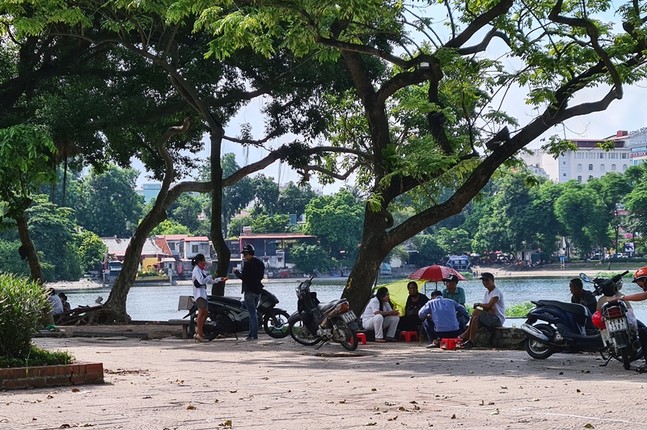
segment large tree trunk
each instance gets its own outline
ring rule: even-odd
[[[363,235],[357,258],[349,276],[346,286],[341,296],[347,298],[353,311],[359,316],[370,298],[379,271],[379,267],[390,251],[385,245],[385,230],[390,224],[389,217],[385,217],[383,213],[371,211],[367,204],[365,212],[365,217],[363,229]]]
[[[24,211],[14,217],[17,224],[17,228],[19,233],[19,237],[21,242],[21,258],[25,258],[29,266],[32,280],[39,283],[42,283],[42,274],[41,267],[35,247],[29,235],[28,226],[28,221],[26,213]]]
[[[217,261],[216,276],[227,276],[231,254],[225,240],[222,222],[223,173],[220,158],[221,148],[224,131],[221,126],[215,130],[212,129],[210,134],[211,146],[210,158],[211,164],[211,185],[212,203],[210,236],[217,256]],[[225,282],[221,282],[212,285],[212,295],[220,296],[224,296]]]
[[[130,322],[131,318],[127,313],[126,307],[127,297],[136,277],[140,262],[141,254],[144,245],[153,229],[167,218],[167,208],[179,197],[180,192],[170,192],[170,186],[175,177],[175,172],[172,159],[165,147],[166,142],[174,135],[188,131],[190,123],[187,117],[182,126],[170,127],[157,144],[158,151],[165,163],[165,171],[162,185],[153,207],[137,227],[126,250],[123,263],[122,269],[112,289],[104,307],[103,315],[98,319],[102,322]]]
[[[130,241],[125,254],[121,271],[110,292],[110,294],[104,306],[104,312],[100,322],[112,323],[117,322],[130,322],[131,318],[127,313],[126,305],[128,293],[136,278],[140,263],[142,250],[152,230],[163,221],[166,219],[166,211],[154,208],[144,219],[138,226]],[[162,201],[167,197],[158,195],[158,199]]]

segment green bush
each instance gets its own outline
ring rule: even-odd
[[[9,358],[0,356],[0,368],[15,367],[30,367],[48,365],[60,365],[69,364],[74,361],[73,356],[64,351],[48,351],[31,344],[30,350],[26,357],[22,359],[14,358]]]
[[[7,358],[25,359],[31,351],[31,340],[34,333],[43,326],[43,311],[48,305],[46,293],[40,285],[27,279],[8,274],[0,274],[0,356]]]
[[[529,311],[535,307],[531,302],[524,302],[519,304],[513,305],[506,308],[506,317],[526,317]]]

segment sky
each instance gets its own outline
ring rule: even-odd
[[[572,119],[562,125],[554,127],[547,132],[543,137],[547,137],[555,134],[565,138],[602,138],[615,135],[618,130],[634,131],[647,126],[647,119],[641,108],[643,101],[647,96],[647,83],[626,87],[623,99],[614,101],[606,111]],[[242,123],[249,122],[252,126],[252,132],[255,137],[261,137],[263,132],[263,120],[259,113],[260,102],[254,100],[248,107],[242,110],[226,127],[226,134],[230,136],[236,136]],[[234,153],[238,164],[242,166],[258,161],[268,153],[264,150],[253,148],[247,152],[238,144],[224,141],[223,146],[223,154]],[[286,164],[276,162],[261,172],[267,176],[271,177],[281,185],[285,185],[290,181],[296,182],[300,179],[298,174],[290,169]],[[512,96],[505,109],[523,124],[531,120],[538,114],[523,104],[520,94],[516,98]],[[314,190],[327,194],[334,193],[344,186],[352,184],[352,180],[331,185],[323,186],[312,179],[311,184]],[[146,176],[142,164],[135,160],[133,167],[141,172],[137,182],[138,186],[150,181]],[[544,143],[541,138],[532,142],[527,148],[537,149]],[[272,141],[271,146],[276,147],[288,142],[289,137]],[[207,158],[209,154],[208,146],[196,156]]]

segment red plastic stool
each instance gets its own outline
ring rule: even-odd
[[[365,333],[356,333],[357,338],[359,342],[363,345],[365,345],[367,341]]]
[[[410,342],[414,340],[417,341],[419,340],[418,336],[418,332],[414,331],[401,331],[400,334],[400,340],[404,340],[406,342]]]

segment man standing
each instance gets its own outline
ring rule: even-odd
[[[592,314],[596,312],[597,304],[597,300],[594,294],[590,291],[584,289],[582,280],[579,278],[574,278],[570,280],[569,285],[570,291],[572,295],[571,299],[571,303],[581,304],[588,308]]]
[[[505,306],[503,294],[496,286],[494,282],[494,274],[487,272],[483,272],[480,278],[486,290],[483,302],[474,304],[474,311],[470,320],[468,329],[460,336],[464,341],[462,344],[462,348],[470,348],[475,346],[476,335],[479,327],[489,327],[487,328],[501,327],[505,320]]]
[[[423,320],[423,327],[430,342],[428,348],[439,346],[439,338],[456,338],[461,332],[458,319],[457,314],[463,315],[469,318],[467,311],[464,307],[455,301],[450,299],[445,299],[439,290],[434,290],[431,295],[431,299],[420,309],[418,316]]]
[[[241,252],[243,256],[243,268],[242,272],[234,268],[234,274],[242,280],[242,292],[244,295],[244,302],[249,313],[249,333],[246,340],[249,341],[258,339],[258,329],[257,308],[263,284],[261,282],[264,276],[265,267],[262,261],[254,256],[255,252],[253,245],[247,243]]]

